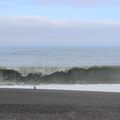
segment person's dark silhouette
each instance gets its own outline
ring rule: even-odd
[[[34,91],[36,91],[36,86],[34,86]]]

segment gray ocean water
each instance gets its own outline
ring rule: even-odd
[[[0,66],[9,67],[72,67],[97,66],[104,66],[102,65],[109,66],[119,66],[120,64],[120,48],[118,47],[73,47],[69,48],[61,47],[46,47],[42,48],[38,47],[1,47],[0,50]]]
[[[16,81],[32,83],[32,82],[37,83],[39,82],[44,83],[105,83],[119,83],[120,81],[120,48],[118,47],[0,47],[0,80],[9,81]]]

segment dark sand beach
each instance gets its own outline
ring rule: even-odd
[[[0,89],[0,120],[120,120],[120,93],[111,93],[93,92],[89,92],[71,91],[67,91],[47,90],[40,90],[32,91],[34,90],[16,89]]]

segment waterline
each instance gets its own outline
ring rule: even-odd
[[[85,85],[81,84],[77,84],[73,85],[74,84],[69,85],[65,84],[67,85],[53,84],[43,84],[39,85],[36,85],[36,88],[39,89],[43,89],[58,90],[64,90],[79,91],[89,91],[104,92],[120,92],[120,84],[89,84]],[[16,88],[21,89],[33,89],[34,85],[3,85],[1,86],[0,87],[1,88],[14,88],[18,89]]]

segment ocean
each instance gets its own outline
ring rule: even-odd
[[[101,66],[119,66],[120,64],[120,48],[118,47],[0,47],[0,66],[3,67],[14,67],[12,68],[19,67],[37,67],[35,68],[42,67],[53,67],[51,68],[59,67],[57,68],[64,67],[82,67]]]
[[[27,85],[25,86],[32,85],[50,85],[50,83],[54,89],[53,84],[56,85],[79,85],[83,85],[112,84],[120,84],[120,48],[118,47],[0,47],[0,86],[4,87],[5,85],[10,86]]]

